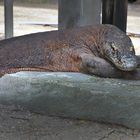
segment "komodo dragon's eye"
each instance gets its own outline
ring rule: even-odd
[[[114,43],[111,43],[112,53],[114,54],[115,53],[117,49]]]

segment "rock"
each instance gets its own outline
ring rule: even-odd
[[[100,122],[105,122],[123,125],[127,127],[140,129],[140,81],[127,80],[100,78],[94,76],[90,76],[78,73],[64,73],[56,72],[58,73],[44,72],[18,72],[18,73],[6,75],[0,78],[0,104],[6,105],[10,105],[21,106],[33,112],[41,113],[49,115],[60,116],[65,117],[82,119],[89,120],[94,120]]]

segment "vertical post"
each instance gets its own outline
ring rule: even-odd
[[[5,18],[5,38],[9,38],[13,37],[13,0],[4,0],[4,4]]]
[[[113,24],[113,20],[114,10],[114,0],[102,0],[102,23],[105,24]]]
[[[127,14],[128,0],[103,0],[102,9],[102,23],[105,24],[111,24],[115,25],[121,29],[122,31],[126,32],[127,20]]]
[[[119,28],[125,32],[126,32],[127,22],[127,12],[128,4],[128,0],[115,0],[114,15],[114,22],[113,20],[114,24],[115,25],[119,27]]]
[[[89,25],[98,24],[100,23],[101,5],[101,0],[59,0],[59,29],[63,29],[76,27],[81,26]]]
[[[70,28],[77,26],[78,26],[78,23],[80,19],[80,12],[81,0],[59,0],[59,6],[58,21],[58,25],[59,29],[63,29]]]

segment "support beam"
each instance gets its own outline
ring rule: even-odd
[[[4,0],[4,4],[5,16],[5,38],[9,38],[13,37],[13,0]]]
[[[126,32],[127,22],[127,14],[128,0],[115,0],[114,15],[114,25],[115,25],[121,29]]]
[[[128,1],[126,0],[103,0],[102,9],[102,23],[105,24],[111,24],[115,25],[125,32],[126,32],[127,20],[127,13]]]
[[[102,23],[105,24],[113,24],[113,20],[114,10],[114,0],[103,0],[102,9]]]
[[[63,29],[76,27],[81,26],[90,25],[99,24],[100,22],[101,4],[101,0],[59,0],[59,29]]]

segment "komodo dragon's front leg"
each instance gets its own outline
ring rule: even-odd
[[[81,57],[82,58],[83,70],[82,68],[83,72],[88,73],[93,75],[102,76],[100,77],[120,78],[121,76],[120,70],[119,72],[112,64],[111,64],[105,60],[101,58],[97,57],[93,55],[86,54],[82,54]]]
[[[133,80],[140,80],[140,56],[137,56],[138,62],[138,68],[134,71],[129,71],[131,72],[126,71],[122,71],[116,68],[110,63],[104,59],[97,57],[93,55],[85,54],[83,54],[81,55],[82,59],[83,67],[83,71],[86,73],[92,74],[103,77],[110,78],[121,78]]]

